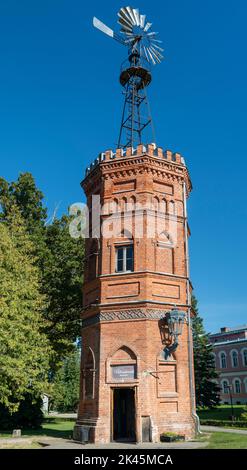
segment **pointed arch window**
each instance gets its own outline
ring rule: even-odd
[[[92,348],[91,350],[90,346],[87,354],[84,368],[83,372],[84,380],[84,398],[87,399],[94,399],[95,393],[95,358]]]

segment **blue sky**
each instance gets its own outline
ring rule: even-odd
[[[247,94],[246,36],[247,4],[245,0],[208,0],[204,2],[193,0],[155,0],[151,2],[139,0],[133,7],[138,7],[153,23],[164,42],[166,60],[154,69],[149,93],[158,146],[183,153],[190,171],[194,189],[189,202],[189,216],[192,235],[190,241],[191,277],[199,302],[200,312],[209,331],[215,331],[221,326],[233,326],[247,322],[247,300],[246,277],[247,253],[246,247],[247,231],[246,180],[247,163],[246,140]],[[59,205],[60,215],[72,203],[83,199],[79,184],[87,164],[102,151],[115,147],[119,129],[122,106],[121,88],[118,81],[120,65],[126,57],[126,49],[91,27],[94,14],[110,26],[115,27],[117,10],[125,3],[114,0],[87,2],[80,0],[0,0],[0,147],[1,175],[9,180],[15,180],[21,171],[32,171],[38,184],[45,194],[50,213]]]

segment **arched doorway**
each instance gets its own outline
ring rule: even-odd
[[[121,346],[111,357],[109,363],[109,371],[111,378],[111,400],[112,408],[111,419],[112,433],[111,431],[113,441],[124,442],[136,442],[136,390],[137,368],[137,358],[134,352],[127,346]]]

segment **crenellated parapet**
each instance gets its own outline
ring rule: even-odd
[[[142,145],[144,144],[139,145],[135,148],[131,147],[127,147],[126,149],[120,148],[116,149],[114,153],[111,149],[101,153],[99,155],[85,170],[85,177],[87,177],[95,168],[100,162],[115,160],[131,157],[146,155],[157,157],[173,163],[185,166],[185,162],[183,158],[180,153],[174,153],[169,150],[163,150],[163,148],[155,146],[157,145],[153,143],[152,144]]]
[[[99,185],[101,176],[105,179],[110,179],[119,177],[123,178],[146,172],[151,173],[156,177],[167,180],[185,182],[186,184],[187,194],[188,196],[192,188],[188,171],[184,159],[180,153],[174,153],[169,150],[164,150],[153,143],[146,145],[138,145],[135,149],[131,147],[125,149],[116,149],[116,151],[108,150],[99,154],[98,158],[86,169],[86,173],[82,185],[86,193],[91,192],[91,188]],[[99,167],[101,171],[99,172]]]

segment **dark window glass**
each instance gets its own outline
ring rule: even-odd
[[[121,272],[122,271],[124,270],[124,250],[122,247],[117,249],[117,271]]]
[[[130,245],[129,246],[125,246],[117,248],[116,257],[117,255],[116,270],[118,272],[133,271],[133,247],[134,246]]]
[[[126,270],[129,271],[133,271],[133,246],[131,245],[127,247],[126,252]]]

